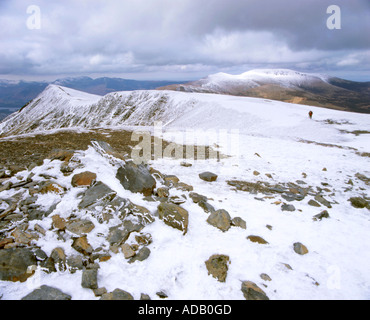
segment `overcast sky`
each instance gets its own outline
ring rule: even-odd
[[[0,78],[7,79],[52,80],[67,76],[114,76],[134,79],[191,80],[200,78],[212,73],[221,72],[239,74],[254,68],[289,68],[306,72],[324,73],[354,80],[370,81],[370,0],[104,0],[65,0],[61,1],[41,0],[0,0]],[[326,12],[329,5],[337,5],[341,10],[341,30],[329,30],[326,21],[331,15]],[[31,10],[30,5],[37,6],[40,12],[40,20],[37,11]]]

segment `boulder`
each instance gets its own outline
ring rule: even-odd
[[[211,172],[204,172],[200,174],[199,175],[200,179],[201,179],[208,182],[213,182],[217,180],[218,176],[215,174]]]
[[[164,184],[168,187],[172,187],[177,185],[179,181],[179,178],[177,176],[173,175],[165,175],[163,179],[164,179]]]
[[[66,228],[66,223],[65,219],[61,218],[59,215],[56,215],[52,216],[52,226],[57,229],[64,231]]]
[[[154,222],[155,218],[152,216],[150,211],[146,208],[142,206],[137,205],[133,203],[129,200],[127,198],[127,206],[123,208],[128,215],[132,215],[138,218],[139,222],[145,226]],[[122,212],[122,207],[121,210]]]
[[[44,285],[37,289],[36,289],[26,296],[21,299],[24,300],[71,300],[71,296],[62,292],[61,290],[51,287]]]
[[[241,290],[246,300],[256,301],[257,300],[269,300],[269,299],[264,291],[261,289],[254,283],[250,281],[246,281],[242,282]]]
[[[324,197],[320,195],[316,195],[315,198],[316,201],[329,208],[333,208],[332,207],[329,201],[324,198]]]
[[[151,252],[149,248],[146,247],[142,247],[137,254],[128,261],[130,264],[135,262],[138,261],[143,261],[147,259],[150,256]]]
[[[122,252],[124,255],[125,259],[133,258],[132,257],[136,254],[135,252],[130,245],[125,243],[121,247]]]
[[[156,193],[158,197],[162,198],[166,198],[169,197],[169,188],[165,187],[160,187],[162,188],[158,188]]]
[[[362,208],[366,208],[370,209],[370,203],[366,200],[364,198],[358,197],[353,197],[348,200],[350,201],[352,206],[355,208],[361,209]]]
[[[247,229],[246,221],[239,217],[234,217],[236,218],[233,218],[231,222],[232,226],[234,226],[239,227],[243,229]]]
[[[5,281],[11,281],[15,282],[19,281],[22,282],[26,281],[29,277],[33,275],[33,272],[30,272],[30,267],[37,265],[37,260],[35,255],[30,249],[24,248],[12,248],[8,249],[0,249],[0,280]]]
[[[98,289],[98,270],[96,269],[86,269],[88,270],[84,270],[82,274],[81,286],[84,288],[91,289]]]
[[[292,205],[284,204],[281,206],[281,210],[283,211],[294,212],[296,210],[294,206]]]
[[[115,197],[117,193],[110,188],[105,184],[101,181],[97,182],[88,189],[85,193],[81,201],[78,205],[79,209],[83,209],[91,207],[94,205],[101,205],[105,202],[107,202],[111,201]]]
[[[80,255],[73,255],[68,257],[66,263],[67,263],[69,272],[74,273],[78,270],[82,270],[84,267],[84,258]]]
[[[142,293],[140,297],[140,300],[146,301],[144,300],[148,301],[151,300],[150,296],[148,294]]]
[[[74,175],[72,178],[71,183],[73,187],[82,187],[91,186],[95,180],[96,180],[97,176],[96,174],[88,171]]]
[[[181,182],[178,182],[175,186],[176,189],[179,190],[188,192],[192,192],[194,189],[194,187],[185,183]]]
[[[140,232],[144,227],[145,226],[140,223],[136,223],[130,220],[126,220],[121,224],[117,226],[109,228],[109,233],[107,239],[110,245],[116,245],[118,246],[125,242],[128,238],[132,232]]]
[[[316,214],[313,218],[314,222],[315,221],[321,220],[320,221],[325,218],[330,218],[330,216],[328,212],[329,211],[324,210],[326,211],[323,211],[317,215]]]
[[[316,207],[321,207],[321,205],[317,202],[316,201],[311,199],[308,203],[308,205]]]
[[[298,242],[299,243],[294,243],[293,248],[296,253],[300,255],[304,255],[308,253],[309,253],[309,252],[306,246]]]
[[[219,281],[221,282],[225,282],[227,276],[228,266],[230,262],[229,256],[223,255],[213,255],[205,262],[208,273],[210,275],[211,275]]]
[[[76,238],[73,241],[72,248],[81,253],[84,255],[90,255],[93,251],[93,250],[92,246],[88,243],[86,235],[82,237]]]
[[[208,223],[224,232],[229,230],[231,226],[231,218],[229,214],[226,210],[221,209],[211,213],[207,220]]]
[[[205,201],[199,201],[198,204],[204,211],[206,213],[211,213],[216,211],[214,207],[212,205]]]
[[[155,189],[156,185],[156,181],[150,173],[148,167],[142,164],[138,165],[131,161],[129,161],[123,166],[118,169],[116,177],[124,188],[134,193],[141,193],[145,196],[149,196],[153,194],[153,190]]]
[[[254,243],[263,244],[269,244],[266,240],[259,236],[251,235],[247,237],[248,240]]]
[[[64,271],[66,270],[66,255],[64,249],[59,247],[54,249],[53,250],[50,255],[50,258],[52,258],[52,263],[53,261],[54,265],[55,270]]]
[[[70,232],[80,236],[90,233],[95,227],[94,223],[87,219],[77,219],[75,220],[69,221],[67,225],[66,224],[66,229]]]
[[[207,197],[194,192],[190,192],[189,195],[189,196],[193,201],[194,203],[198,203],[202,201],[207,202],[208,198]]]
[[[100,300],[134,300],[133,296],[129,293],[123,290],[119,289],[115,289],[114,291],[110,293],[106,293],[102,295]]]
[[[164,221],[164,223],[183,232],[184,236],[187,232],[188,228],[189,217],[188,216],[188,211],[184,209],[177,205],[170,203],[162,203],[158,206],[158,210],[159,218]]]

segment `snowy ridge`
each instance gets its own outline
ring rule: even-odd
[[[254,88],[264,84],[274,84],[289,88],[299,87],[304,84],[309,84],[315,82],[327,82],[328,77],[323,75],[309,74],[287,69],[255,69],[238,75],[233,75],[225,73],[219,73],[211,75],[197,82],[205,89],[212,89],[216,90],[217,88],[224,89],[231,85],[243,85],[244,88]]]
[[[35,99],[21,110],[11,115],[0,123],[0,134],[6,136],[33,133],[40,133],[58,129],[69,129],[120,128],[138,126],[153,126],[155,122],[161,122],[165,128],[183,130],[188,129],[222,129],[231,130],[236,129],[245,134],[259,136],[272,136],[286,138],[313,140],[328,143],[336,142],[343,138],[338,130],[332,126],[326,126],[316,121],[307,121],[309,111],[313,110],[316,118],[336,120],[340,122],[344,117],[343,112],[315,107],[299,105],[257,98],[239,97],[198,93],[189,93],[170,91],[141,91],[115,92],[102,97],[81,92],[60,86],[50,85]],[[358,115],[346,112],[346,118],[351,123],[355,123],[364,131],[368,126],[370,115]]]

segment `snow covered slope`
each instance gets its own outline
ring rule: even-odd
[[[88,171],[96,173],[98,181],[102,181],[120,196],[148,209],[155,218],[153,223],[145,227],[145,232],[151,235],[153,242],[147,246],[152,253],[146,260],[130,264],[121,251],[113,252],[107,239],[111,229],[115,227],[116,218],[102,224],[96,216],[78,208],[84,189],[71,187],[71,176],[65,176],[61,170],[65,164],[58,160],[45,160],[42,165],[23,171],[10,179],[15,185],[31,177],[38,184],[51,177],[66,189],[63,194],[38,194],[36,204],[48,209],[55,206],[50,215],[41,220],[30,221],[27,230],[32,234],[40,225],[46,234],[33,242],[50,257],[55,248],[62,248],[68,258],[77,254],[71,246],[73,235],[67,230],[62,238],[53,226],[53,216],[59,215],[63,219],[87,219],[96,227],[85,236],[92,247],[109,253],[111,259],[99,262],[98,285],[111,292],[117,288],[130,292],[135,299],[140,299],[142,292],[159,301],[158,292],[165,292],[169,299],[243,300],[241,281],[254,281],[272,300],[303,299],[370,299],[370,274],[369,209],[355,209],[347,199],[354,197],[369,197],[369,139],[370,115],[351,113],[260,99],[219,95],[165,91],[118,92],[102,97],[87,95],[57,86],[51,86],[33,102],[1,124],[0,129],[4,135],[46,133],[59,128],[84,129],[107,127],[123,129],[134,126],[153,130],[152,124],[158,120],[164,123],[164,139],[192,143],[207,132],[211,132],[209,144],[219,146],[230,158],[202,160],[187,159],[193,166],[187,167],[180,165],[183,159],[164,158],[151,161],[150,165],[164,174],[177,176],[181,182],[193,187],[195,192],[208,197],[208,203],[217,210],[226,209],[232,218],[240,217],[247,223],[246,229],[233,227],[225,233],[206,222],[209,214],[191,199],[189,192],[173,188],[169,189],[170,196],[185,200],[180,206],[190,212],[187,235],[167,225],[156,216],[159,201],[150,201],[123,188],[116,177],[117,168],[91,146],[86,150],[77,151],[72,162],[78,163],[73,175]],[[22,298],[42,284],[58,288],[75,299],[97,299],[92,290],[81,287],[83,270],[46,273],[39,267],[35,274],[24,283],[0,281],[0,297],[5,300]],[[225,282],[221,282],[209,275],[205,262],[214,254],[228,255],[230,261]],[[21,187],[2,191],[0,199],[13,198],[23,190],[22,200],[28,196],[28,191]],[[275,187],[275,192],[268,194],[264,191],[248,191],[248,185],[261,185],[261,181]],[[211,183],[199,179],[199,173],[211,171],[218,175],[217,181]],[[226,141],[219,141],[220,132],[237,132],[229,149]],[[294,252],[294,244],[300,242],[310,251],[303,256]],[[262,244],[247,240],[251,236],[259,236],[268,243]],[[328,210],[329,218],[312,220],[324,210]],[[295,197],[303,187],[307,192],[304,199]],[[132,234],[126,243],[134,245],[136,234]],[[294,206],[294,211],[283,211],[284,205]],[[314,110],[313,121],[308,118],[308,110]],[[282,192],[280,187],[288,185],[289,192]],[[159,180],[157,188],[165,186]]]

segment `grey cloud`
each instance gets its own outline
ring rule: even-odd
[[[27,18],[26,9],[30,2],[25,0],[3,0],[0,4],[0,74],[16,74],[43,75],[65,73],[75,74],[82,73],[146,73],[163,69],[164,73],[208,72],[219,69],[241,71],[245,67],[262,66],[292,67],[303,66],[308,70],[339,70],[357,69],[370,70],[370,63],[367,58],[370,48],[368,35],[370,6],[368,0],[334,0],[342,8],[342,29],[331,31],[326,28],[327,8],[333,0],[228,0],[150,0],[103,1],[99,0],[66,0],[62,2],[35,0],[34,4],[40,7],[42,15],[42,28],[38,30],[28,30],[25,23]]]

